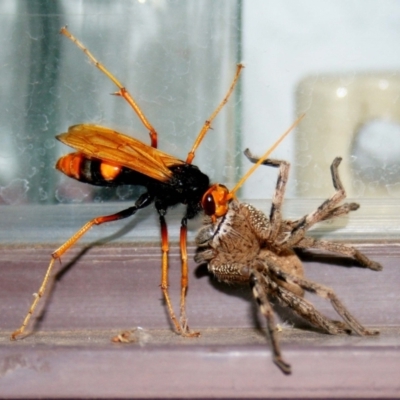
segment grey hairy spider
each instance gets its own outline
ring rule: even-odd
[[[338,334],[346,332],[354,332],[361,336],[378,334],[378,331],[366,329],[354,318],[337,297],[332,289],[304,278],[303,266],[293,249],[297,248],[304,249],[312,248],[321,249],[351,257],[364,267],[377,271],[382,269],[380,264],[371,260],[356,249],[346,245],[317,239],[307,236],[307,230],[320,221],[332,219],[358,209],[359,205],[355,203],[338,204],[347,196],[338,175],[338,167],[342,158],[335,158],[331,166],[332,179],[335,192],[331,198],[325,201],[313,212],[297,220],[283,220],[281,211],[290,165],[284,161],[268,159],[261,164],[280,168],[269,217],[251,205],[232,199],[225,215],[212,218],[206,217],[205,224],[196,237],[197,251],[195,257],[196,263],[208,263],[208,269],[220,281],[228,283],[248,283],[261,312],[267,320],[267,332],[271,343],[274,363],[286,374],[291,374],[291,367],[282,357],[276,335],[273,311],[270,300],[289,308],[323,332],[330,334]],[[344,322],[335,321],[323,315],[309,302],[303,298],[305,290],[329,300]],[[247,149],[244,153],[253,164],[258,161]]]

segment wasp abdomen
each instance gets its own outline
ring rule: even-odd
[[[77,152],[68,154],[60,158],[55,167],[66,175],[79,181],[96,185],[106,186],[109,185],[111,186],[117,184],[118,178],[123,170],[122,166],[97,159],[90,158],[81,153]]]

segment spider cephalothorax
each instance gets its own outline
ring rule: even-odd
[[[381,265],[369,259],[355,248],[342,244],[316,239],[306,235],[309,228],[318,222],[334,218],[358,209],[359,205],[355,203],[339,204],[346,195],[338,175],[338,169],[341,159],[337,157],[333,162],[331,168],[333,184],[336,190],[333,196],[324,202],[313,212],[297,220],[283,220],[281,210],[290,164],[284,161],[266,159],[262,164],[279,167],[279,175],[269,217],[251,205],[232,199],[224,216],[205,219],[205,224],[198,234],[196,240],[198,248],[195,258],[197,263],[208,263],[208,269],[222,282],[248,283],[263,315],[267,321],[267,329],[272,345],[274,361],[284,373],[290,374],[291,366],[282,359],[276,336],[273,312],[270,301],[274,301],[290,308],[306,320],[324,332],[334,334],[352,331],[360,335],[375,335],[379,332],[366,329],[351,315],[330,288],[305,279],[302,263],[294,252],[295,248],[313,248],[322,249],[352,257],[361,265],[372,270],[382,270]],[[309,302],[303,298],[305,290],[329,300],[344,322],[338,322],[324,316]],[[258,161],[246,150],[245,155],[253,162]]]

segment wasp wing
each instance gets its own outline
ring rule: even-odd
[[[184,164],[184,161],[180,160],[129,136],[124,135],[111,129],[96,125],[84,124],[69,127],[68,132],[59,135],[55,137],[65,144],[76,149],[88,156],[126,167],[162,182],[169,180],[172,176],[172,172],[168,167],[176,165]]]

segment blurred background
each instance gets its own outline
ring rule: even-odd
[[[291,161],[292,167],[288,190],[288,198],[306,197],[317,198],[330,196],[333,192],[329,166],[335,156],[342,156],[341,176],[350,197],[390,199],[400,197],[400,56],[397,50],[400,42],[400,3],[395,0],[327,0],[320,2],[309,0],[200,0],[196,1],[164,0],[57,1],[1,0],[0,5],[0,69],[0,205],[98,202],[135,199],[142,188],[122,187],[114,189],[95,188],[65,177],[53,168],[57,158],[71,150],[54,140],[54,136],[79,123],[93,123],[110,127],[149,143],[148,133],[128,105],[121,98],[109,95],[117,89],[112,82],[90,63],[84,53],[58,33],[63,24],[127,87],[159,134],[159,148],[179,158],[185,158],[204,122],[222,99],[234,75],[236,63],[241,61],[246,65],[236,90],[229,103],[221,112],[198,151],[194,162],[213,180],[232,186],[250,165],[241,152],[247,147],[260,156],[300,113],[306,112],[306,118],[272,156]],[[248,199],[271,198],[278,171],[260,168],[243,187],[241,197]]]
[[[400,3],[395,1],[341,0],[318,2],[307,0],[261,1],[243,1],[242,49],[246,68],[242,83],[243,87],[242,105],[243,111],[242,137],[243,146],[258,150],[265,147],[266,138],[276,137],[300,113],[305,112],[306,116],[297,131],[288,138],[275,154],[292,162],[292,173],[289,188],[289,197],[326,197],[332,193],[329,166],[335,156],[343,157],[340,173],[349,197],[360,199],[369,198],[391,198],[400,196],[400,81],[399,77],[400,57],[395,48],[400,38]],[[247,198],[265,197],[255,190],[264,184],[247,185],[243,194]]]

